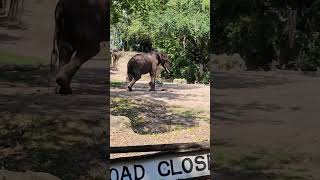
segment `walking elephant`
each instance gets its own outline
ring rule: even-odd
[[[152,52],[148,53],[143,53],[137,54],[131,58],[128,62],[127,67],[127,74],[129,82],[128,86],[127,87],[129,91],[132,91],[132,87],[135,83],[137,81],[141,78],[141,75],[149,73],[150,75],[151,80],[149,83],[150,87],[150,91],[155,91],[155,81],[156,75],[160,65],[164,68],[167,73],[167,74],[166,78],[170,78],[171,74],[169,70],[170,64],[169,60],[166,54],[157,52]]]
[[[59,62],[59,68],[56,77],[56,83],[58,84],[57,93],[62,94],[71,94],[72,90],[70,85],[72,78],[82,65],[87,61],[99,53],[100,49],[100,42],[109,41],[109,22],[110,16],[108,12],[109,8],[109,0],[59,0],[55,10],[55,30],[53,42],[53,48],[51,56],[50,73],[58,60]]]
[[[118,64],[119,59],[123,56],[123,52],[118,50],[114,50],[111,52],[112,62],[112,67],[116,68]]]

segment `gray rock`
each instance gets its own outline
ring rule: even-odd
[[[131,130],[131,122],[129,118],[124,116],[114,116],[110,115],[110,128],[113,130],[120,131]]]
[[[187,81],[184,79],[175,79],[174,78],[173,83],[183,84],[187,84]]]
[[[241,71],[246,70],[246,65],[245,61],[241,58],[239,54],[228,55],[226,54],[218,54],[220,55],[211,54],[210,57],[210,68],[214,70],[234,70]]]
[[[33,172],[29,171],[23,172],[19,172],[4,170],[0,170],[0,179],[3,180],[59,180],[61,179],[48,173],[38,172]]]

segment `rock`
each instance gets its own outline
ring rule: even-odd
[[[187,84],[187,81],[184,79],[175,79],[174,78],[173,83],[186,84]]]
[[[246,70],[246,65],[245,61],[241,58],[239,54],[228,55],[226,54],[214,55],[216,54],[211,54],[210,57],[210,68],[214,70],[237,70],[239,71]]]
[[[115,131],[120,131],[131,130],[132,132],[131,126],[131,122],[129,118],[124,116],[114,116],[110,115],[110,129],[111,129]]]
[[[4,170],[0,170],[0,179],[3,180],[22,180],[20,179],[27,180],[59,180],[61,179],[57,177],[52,175],[52,174],[40,172],[33,172],[29,171],[23,172],[19,172]]]

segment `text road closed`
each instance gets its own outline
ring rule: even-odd
[[[200,155],[186,156],[181,157],[167,156],[151,158],[145,160],[141,160],[129,162],[122,162],[116,163],[111,165],[110,172],[111,176],[111,180],[159,180],[163,179],[168,180],[172,180],[196,177],[206,176],[210,175],[209,165],[210,163],[210,154],[198,154]]]

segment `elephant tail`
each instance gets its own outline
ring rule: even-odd
[[[126,82],[128,83],[132,80],[133,76],[132,75],[132,68],[131,70],[130,66],[128,62],[127,69],[127,73]]]

